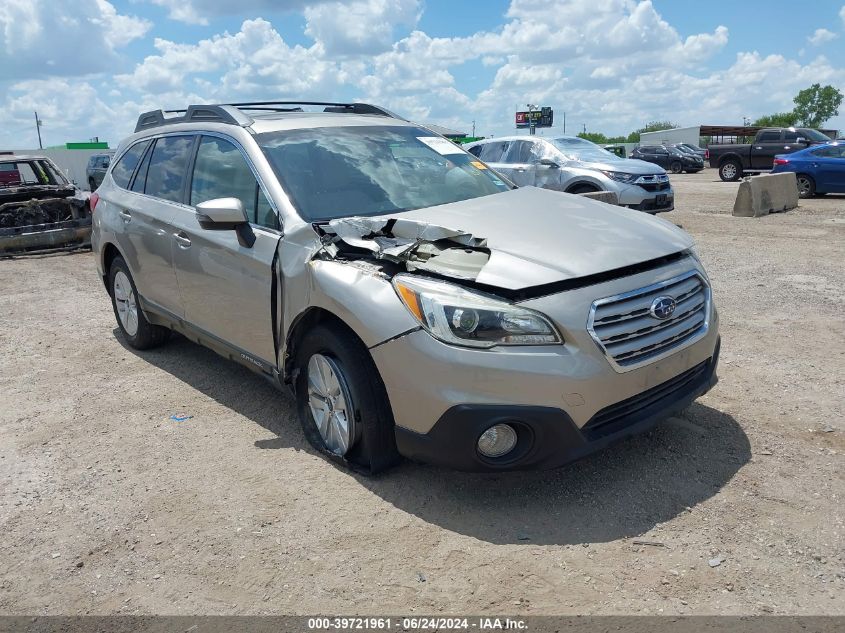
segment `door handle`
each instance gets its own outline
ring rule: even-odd
[[[125,222],[129,222],[131,219],[131,213],[125,210],[120,210],[118,213],[119,217],[121,217]]]
[[[189,248],[191,245],[191,241],[184,232],[173,233],[174,238],[181,248]]]

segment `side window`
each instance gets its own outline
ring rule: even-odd
[[[131,191],[141,193],[145,191],[146,180],[153,148],[151,146],[144,156],[132,182],[131,187]]]
[[[221,138],[203,136],[198,150],[191,185],[190,204],[195,205],[208,200],[227,197],[234,197],[242,200],[249,222],[278,230],[279,226],[277,215],[261,190],[252,171],[238,148],[230,142]]]
[[[845,146],[826,146],[812,152],[816,156],[830,158],[839,158],[843,156],[843,150],[845,150]]]
[[[653,151],[653,153],[662,155],[666,155],[669,153],[667,149],[663,147],[655,147]]]
[[[150,141],[143,141],[134,145],[126,151],[117,163],[112,170],[112,177],[117,185],[122,188],[127,188],[133,173]]]
[[[776,142],[780,141],[781,137],[780,131],[771,130],[762,132],[757,139],[757,142]]]
[[[503,157],[507,148],[507,142],[494,142],[483,145],[480,158],[486,162],[498,163],[503,162]]]
[[[797,132],[786,130],[784,133],[783,141],[787,142],[796,142],[800,136]]]
[[[468,151],[472,154],[477,157],[480,157],[483,146],[479,145],[468,149]]]
[[[182,202],[185,174],[194,140],[194,136],[171,136],[158,138],[151,154],[144,192],[148,195],[175,202]]]
[[[503,162],[518,164],[524,164],[532,161],[531,151],[533,143],[529,141],[514,141],[509,144],[508,150],[505,158]]]

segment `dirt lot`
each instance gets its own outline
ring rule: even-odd
[[[485,613],[540,614],[609,613],[732,613],[845,614],[845,463],[845,318],[845,196],[803,202],[801,209],[756,220],[728,216],[737,185],[719,182],[710,171],[675,178],[679,210],[664,216],[691,231],[710,273],[722,320],[721,384],[680,418],[672,419],[651,432],[559,471],[491,476],[456,473],[407,463],[379,478],[366,479],[337,468],[316,455],[304,442],[290,399],[252,373],[180,338],[158,351],[137,353],[123,346],[90,253],[0,262],[0,613],[34,614]],[[194,417],[177,423],[169,417],[184,412]],[[637,545],[638,538],[663,545]]]

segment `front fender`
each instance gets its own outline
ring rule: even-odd
[[[294,290],[302,309],[290,317],[288,332],[301,314],[312,308],[321,308],[336,316],[352,329],[368,348],[420,327],[399,299],[388,278],[376,270],[371,270],[352,261],[311,260],[307,263],[301,291]]]

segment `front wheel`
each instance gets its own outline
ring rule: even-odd
[[[816,196],[814,180],[809,176],[805,174],[799,174],[797,177],[797,183],[799,195],[799,198],[806,199]]]
[[[305,335],[297,346],[295,366],[296,371],[295,388],[299,418],[306,438],[316,449],[325,455],[369,474],[374,474],[387,468],[399,460],[395,443],[394,422],[386,391],[377,369],[366,347],[353,333],[338,325],[319,325]]]
[[[135,349],[143,350],[159,346],[166,342],[170,335],[170,329],[149,323],[143,313],[138,303],[138,293],[127,265],[121,257],[117,257],[112,262],[109,271],[109,290],[111,295],[114,312],[120,329],[128,344]]]
[[[589,184],[582,184],[574,186],[570,189],[568,193],[575,194],[592,193],[601,191],[601,189]]]
[[[670,171],[674,174],[680,174],[682,171],[682,165],[679,161],[675,161],[670,164]]]
[[[721,180],[727,182],[739,180],[742,175],[742,168],[741,164],[734,160],[728,160],[719,167],[719,175]]]

